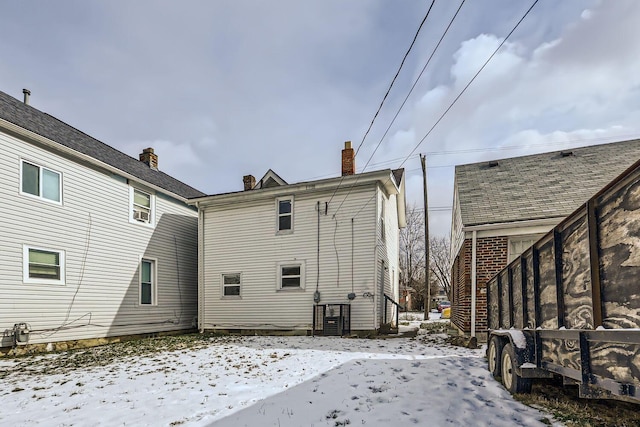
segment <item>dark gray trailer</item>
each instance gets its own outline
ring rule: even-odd
[[[581,397],[616,399],[640,403],[640,162],[637,162],[568,217],[488,282],[488,323],[489,331],[487,353],[489,371],[512,392],[530,392],[533,378],[561,376],[566,384],[577,384]]]

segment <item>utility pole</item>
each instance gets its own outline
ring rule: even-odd
[[[426,155],[420,154],[423,176],[424,206],[425,250],[425,308],[424,319],[428,321],[429,317],[431,299],[430,284],[430,271],[429,242],[428,209],[427,173],[426,162]]]

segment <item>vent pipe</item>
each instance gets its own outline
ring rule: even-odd
[[[30,90],[25,88],[23,89],[24,99],[24,104],[29,105],[29,97],[31,94]]]

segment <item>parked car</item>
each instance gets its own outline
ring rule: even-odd
[[[440,301],[437,306],[437,309],[439,313],[442,313],[443,309],[446,308],[450,308],[451,306],[451,305],[450,301]]]

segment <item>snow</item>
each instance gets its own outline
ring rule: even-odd
[[[483,348],[474,350],[447,345],[440,333],[428,334],[421,328],[416,338],[360,339],[329,337],[276,337],[270,336],[212,337],[198,346],[135,356],[121,355],[112,361],[100,360],[99,350],[89,350],[78,353],[95,361],[71,367],[72,353],[49,354],[18,359],[0,359],[0,378],[2,378],[0,424],[15,426],[109,425],[163,426],[333,426],[348,425],[393,426],[426,425],[460,425],[525,426],[544,425],[540,420],[550,416],[519,403],[487,372]],[[417,331],[422,320],[404,321],[403,329]]]

